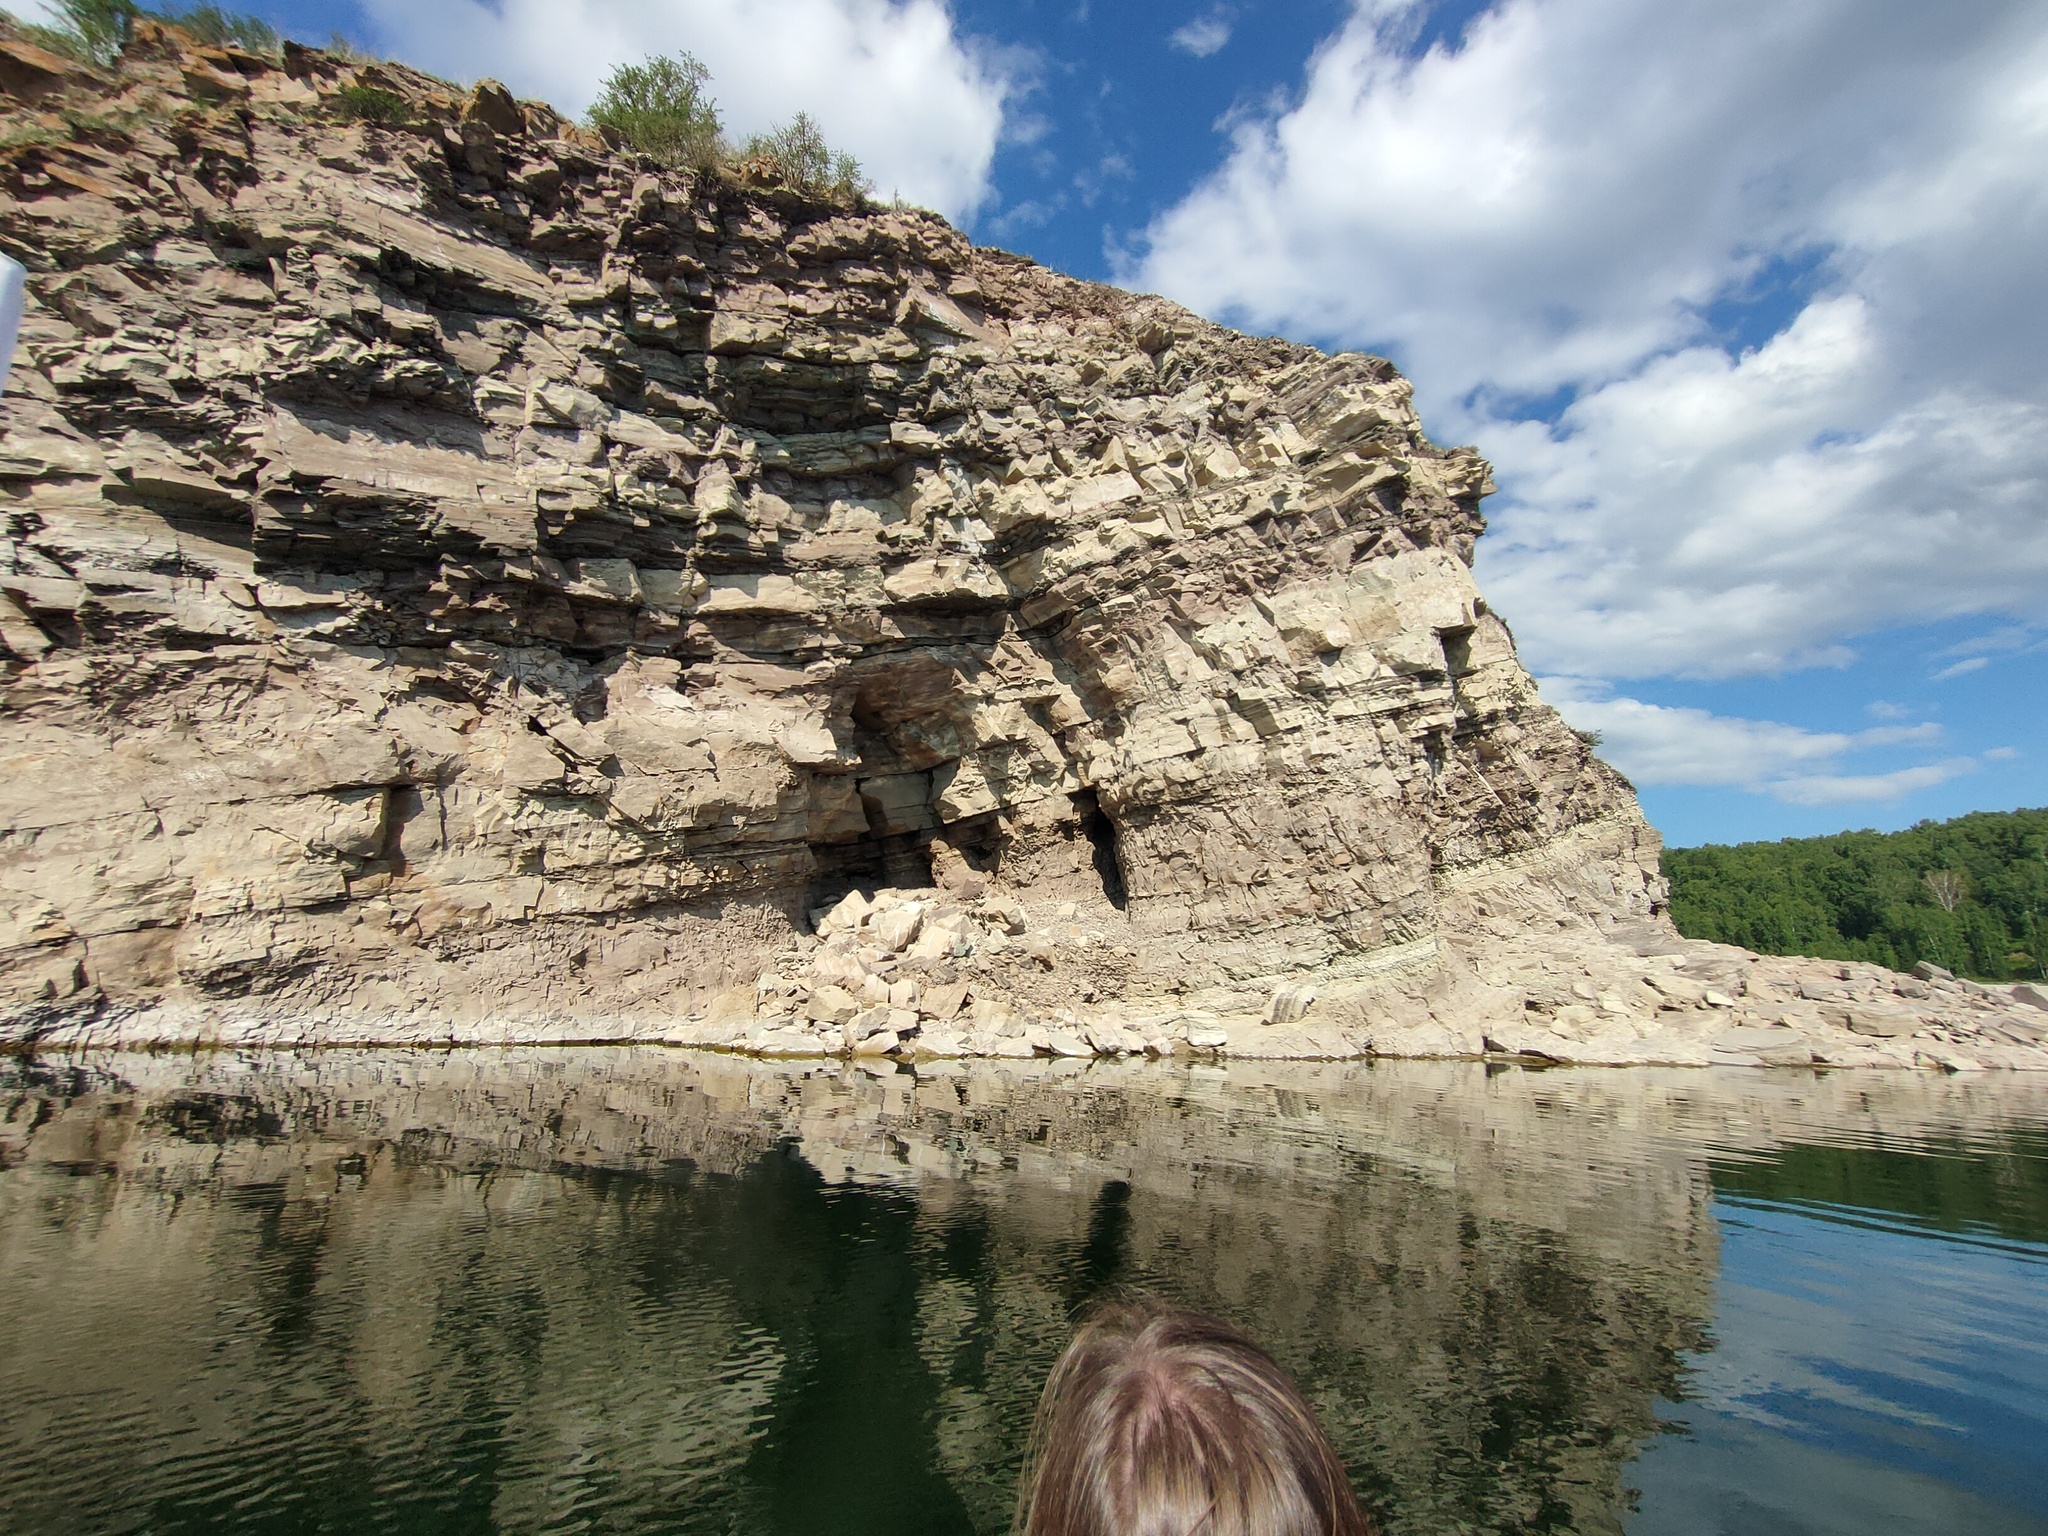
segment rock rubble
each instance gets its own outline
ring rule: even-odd
[[[31,270],[23,349],[0,429],[0,1033],[10,1043],[677,1040],[779,1054],[1515,1054],[1585,1060],[1795,1060],[2018,1066],[2044,1062],[2028,999],[1748,957],[1678,941],[1662,917],[1657,843],[1625,783],[1543,703],[1469,571],[1489,471],[1474,452],[1431,444],[1390,364],[1230,333],[1164,301],[1074,281],[969,242],[935,216],[658,169],[541,105],[288,45],[280,65],[143,22],[117,69],[94,72],[0,32],[0,238]],[[403,123],[350,120],[365,89],[403,103]]]

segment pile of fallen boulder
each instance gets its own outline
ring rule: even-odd
[[[812,932],[779,957],[778,969],[761,974],[753,988],[734,988],[713,1001],[699,1040],[768,1056],[943,1057],[1154,1055],[1221,1046],[1221,1039],[1190,1042],[1188,1030],[1083,1020],[1070,1008],[1040,1018],[1017,994],[1007,975],[1051,971],[1057,955],[1111,950],[1107,935],[1081,921],[1073,904],[1056,905],[1035,925],[1018,900],[926,890],[883,889],[869,896],[857,890],[811,915]]]
[[[1922,962],[1909,976],[1870,963],[1759,955],[1731,946],[1684,939],[1661,924],[1617,925],[1595,940],[1578,931],[1541,937],[1528,925],[1502,921],[1489,936],[1498,945],[1480,950],[1477,969],[1486,983],[1522,1005],[1484,1025],[1483,1044],[1488,1054],[1614,1064],[1931,1067],[1945,1070],[2048,1069],[2048,989],[2035,984],[1988,985]]]
[[[755,984],[718,995],[707,1012],[666,1035],[673,1043],[714,1046],[765,1056],[852,1056],[855,1060],[1203,1055],[1310,1058],[1478,1056],[1617,1064],[1930,1067],[1950,1071],[2048,1066],[2048,987],[1980,984],[1923,963],[1911,977],[1866,964],[1758,955],[1728,946],[1683,939],[1662,925],[1575,925],[1547,936],[1504,922],[1466,965],[1430,966],[1371,985],[1288,982],[1227,996],[1212,988],[1138,1001],[1118,985],[1139,936],[1116,915],[1069,903],[1024,901],[971,888],[859,891],[809,914],[810,927]]]

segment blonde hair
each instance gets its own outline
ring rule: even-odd
[[[1304,1398],[1283,1369],[1255,1343],[1227,1323],[1206,1315],[1142,1300],[1111,1305],[1086,1321],[1053,1369],[1040,1400],[1014,1524],[1018,1536],[1373,1536],[1344,1468]]]

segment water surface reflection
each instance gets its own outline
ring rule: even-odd
[[[1695,1072],[1528,1072],[1449,1063],[1191,1068],[987,1064],[918,1077],[629,1049],[234,1057],[114,1056],[8,1067],[0,1103],[0,1527],[11,1531],[336,1530],[1001,1532],[1033,1399],[1076,1307],[1106,1288],[1140,1284],[1242,1320],[1300,1376],[1389,1532],[1828,1530],[1849,1495],[1886,1502],[1897,1530],[2036,1529],[2048,1506],[2029,1437],[2046,1433],[2048,1094],[2013,1080]]]

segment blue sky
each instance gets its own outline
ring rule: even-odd
[[[1076,274],[1152,289],[1243,328],[1390,355],[1410,376],[1433,437],[1480,445],[1497,467],[1478,576],[1549,697],[1637,782],[1650,817],[1674,844],[1782,837],[2048,802],[2048,6],[2016,0],[1223,0],[296,0],[248,7],[309,41],[332,34],[457,79],[490,75],[577,112],[613,63],[680,47],[704,58],[731,128],[748,132],[807,108],[863,160],[881,189],[940,209],[979,238]]]

